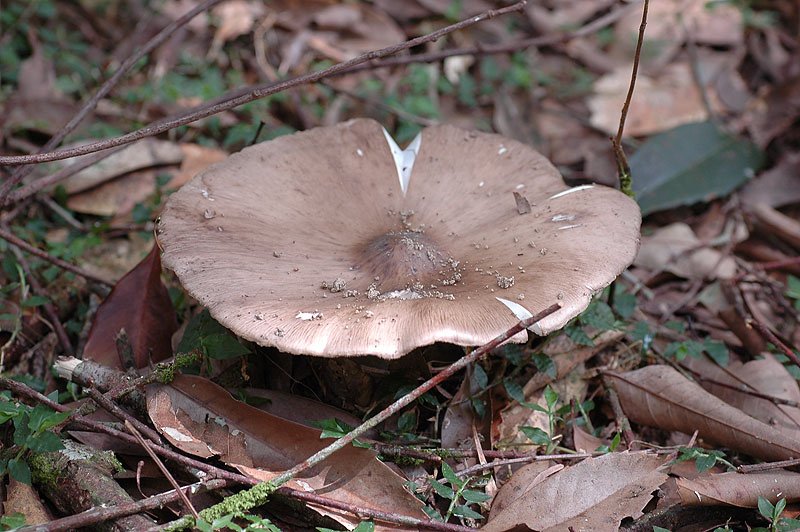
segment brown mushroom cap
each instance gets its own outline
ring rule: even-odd
[[[556,169],[537,151],[512,139],[445,126],[427,127],[404,153],[375,120],[357,119],[331,127],[318,128],[249,147],[201,173],[170,198],[157,229],[165,265],[174,271],[190,294],[206,306],[217,320],[243,338],[291,353],[325,356],[375,355],[394,359],[417,347],[438,342],[480,346],[525,317],[559,301],[564,308],[541,321],[535,332],[542,335],[557,329],[586,308],[593,294],[609,284],[635,257],[639,242],[640,212],[635,202],[616,190],[600,186],[567,187]],[[513,340],[525,341],[524,331]],[[522,207],[527,199],[531,213]]]

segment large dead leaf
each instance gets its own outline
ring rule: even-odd
[[[686,123],[706,120],[708,117],[700,91],[692,78],[691,69],[688,63],[678,63],[669,66],[660,72],[658,78],[640,74],[637,79],[636,86],[626,124],[626,134],[633,136],[642,136],[660,132]],[[625,65],[598,79],[594,86],[594,95],[589,98],[587,103],[591,112],[591,124],[609,134],[614,134],[619,126],[619,117],[630,82],[630,65]]]
[[[677,222],[656,230],[652,235],[643,237],[640,250],[633,264],[655,271],[668,271],[680,277],[697,280],[708,279],[727,279],[736,274],[736,265],[733,258],[724,256],[718,251],[702,243],[697,237],[689,226],[681,222]]]
[[[590,458],[544,479],[539,472],[527,485],[519,485],[512,480],[502,487],[496,498],[487,523],[482,530],[489,532],[500,532],[523,526],[540,531],[560,531],[571,529],[578,531],[605,530],[617,530],[622,519],[629,516],[636,518],[642,515],[641,511],[651,499],[651,494],[668,476],[661,468],[666,458],[646,453],[625,453],[609,453],[597,458]],[[522,467],[514,476],[520,475],[527,468],[542,467],[535,464]],[[514,494],[509,497],[508,490]]]
[[[743,187],[740,195],[742,202],[749,206],[753,206],[763,203],[775,208],[779,208],[791,204],[800,202],[800,153],[785,153],[774,167],[764,172]]]
[[[118,152],[75,174],[62,183],[67,192],[71,194],[83,191],[129,172],[146,168],[180,163],[184,156],[180,146],[173,142],[159,140],[151,138],[146,138],[131,144]],[[92,154],[68,159],[63,162],[57,163],[52,167],[68,166],[79,162]]]
[[[320,440],[320,431],[280,418],[238,401],[222,388],[205,379],[181,375],[169,386],[149,386],[147,392],[148,412],[157,429],[178,448],[202,457],[217,456],[223,461],[260,480],[267,480],[307,458],[328,444],[331,440]],[[380,509],[391,508],[393,512],[424,519],[425,515],[421,510],[422,503],[403,488],[403,479],[375,457],[372,450],[348,446],[291,482],[289,486],[359,506]],[[348,514],[318,508],[316,509],[344,524],[355,526],[359,520]]]
[[[684,505],[727,505],[756,508],[759,495],[773,502],[785,497],[790,502],[800,501],[800,473],[783,470],[776,470],[757,473],[742,474],[735,472],[702,475],[692,479],[679,477],[669,484],[666,490],[668,502],[677,503]]]
[[[113,368],[125,368],[124,361],[120,361],[117,352],[115,340],[120,330],[125,329],[132,348],[136,367],[140,368],[172,356],[171,337],[178,327],[177,321],[170,297],[161,280],[161,265],[158,247],[154,245],[152,251],[135,267],[119,280],[105,301],[99,306],[82,357]]]
[[[800,457],[800,440],[786,436],[772,427],[749,416],[702,389],[699,385],[687,379],[671,367],[659,365],[653,365],[622,374],[611,372],[605,374],[613,383],[618,393],[623,410],[631,421],[671,431],[678,431],[690,434],[697,430],[702,439],[766,460],[782,460]]]
[[[703,388],[732,406],[736,407],[752,417],[784,432],[787,436],[800,439],[800,408],[783,404],[779,405],[770,400],[759,398],[740,390],[749,390],[800,403],[800,389],[796,380],[779,361],[769,354],[765,354],[763,358],[745,363],[733,362],[728,367],[722,367],[704,358],[689,357],[682,362],[692,370],[708,379],[730,385],[738,389],[716,385],[707,381],[701,381]]]

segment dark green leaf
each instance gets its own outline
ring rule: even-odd
[[[712,122],[701,122],[682,125],[652,137],[641,146],[629,160],[634,190],[643,215],[678,206],[709,200],[726,195],[752,177],[762,164],[762,154],[755,145],[722,132]]]
[[[449,500],[453,500],[455,496],[455,492],[450,488],[441,483],[434,479],[430,479],[430,485],[438,495]]]
[[[13,458],[8,461],[8,470],[12,478],[27,485],[31,485],[31,472],[27,462],[21,459]]]
[[[762,496],[758,496],[758,505],[759,513],[764,517],[771,521],[773,516],[774,507],[767,499]]]
[[[538,371],[545,374],[553,379],[557,379],[557,368],[551,357],[538,352],[532,355],[532,360]]]
[[[709,339],[706,339],[703,343],[703,347],[705,351],[715,362],[721,366],[727,366],[729,362],[729,353],[725,343]]]
[[[451,483],[452,486],[457,487],[462,487],[464,482],[457,476],[451,467],[446,462],[442,462],[441,468],[442,474],[447,481]]]
[[[525,426],[521,426],[520,430],[527,437],[536,445],[548,445],[550,442],[550,438],[546,432],[540,428],[536,427]]]
[[[473,382],[477,385],[478,389],[483,390],[488,386],[488,377],[484,369],[479,364],[475,364],[473,368],[473,372],[472,377],[474,380]]]
[[[579,345],[588,346],[593,346],[594,344],[593,340],[589,337],[580,325],[573,323],[574,324],[567,325],[564,330],[568,337],[574,342]]]
[[[603,331],[610,330],[615,327],[615,318],[612,309],[603,301],[595,299],[589,306],[580,317],[581,322]]]
[[[64,448],[62,440],[53,432],[46,431],[36,436],[29,438],[26,445],[32,450],[38,452],[50,452],[59,450]]]
[[[713,455],[701,455],[703,454],[697,456],[696,461],[696,468],[698,472],[703,472],[707,471],[713,467],[716,463],[717,457]]]
[[[454,507],[453,512],[454,515],[466,518],[475,519],[484,519],[481,515],[470,508],[466,505],[458,505]]]
[[[486,493],[474,490],[464,490],[461,494],[464,499],[469,502],[474,503],[482,503],[492,498],[488,495]]]

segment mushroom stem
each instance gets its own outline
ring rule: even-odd
[[[487,343],[471,352],[446,368],[408,394],[402,397],[368,420],[344,436],[270,481],[274,487],[279,487],[307,469],[321,462],[337,451],[348,445],[354,440],[401,410],[426,392],[438,385],[461,369],[478,360],[495,348],[507,341],[515,335],[557,311],[561,308],[561,303],[555,303],[529,318],[522,320],[506,331]]]

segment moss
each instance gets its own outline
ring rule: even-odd
[[[175,356],[175,360],[169,364],[160,364],[157,366],[155,371],[158,382],[165,384],[169,384],[174,380],[176,372],[183,368],[197,364],[201,359],[200,353],[193,351],[188,353],[180,353]]]
[[[212,522],[218,518],[230,514],[240,514],[266,503],[271,495],[277,487],[271,483],[267,482],[262,482],[249,489],[228,497],[223,501],[200,512],[200,516],[208,522]]]
[[[51,455],[55,453],[35,453],[29,457],[28,462],[31,469],[32,478],[35,483],[49,490],[57,490],[59,480],[64,470],[56,466],[56,462]]]

